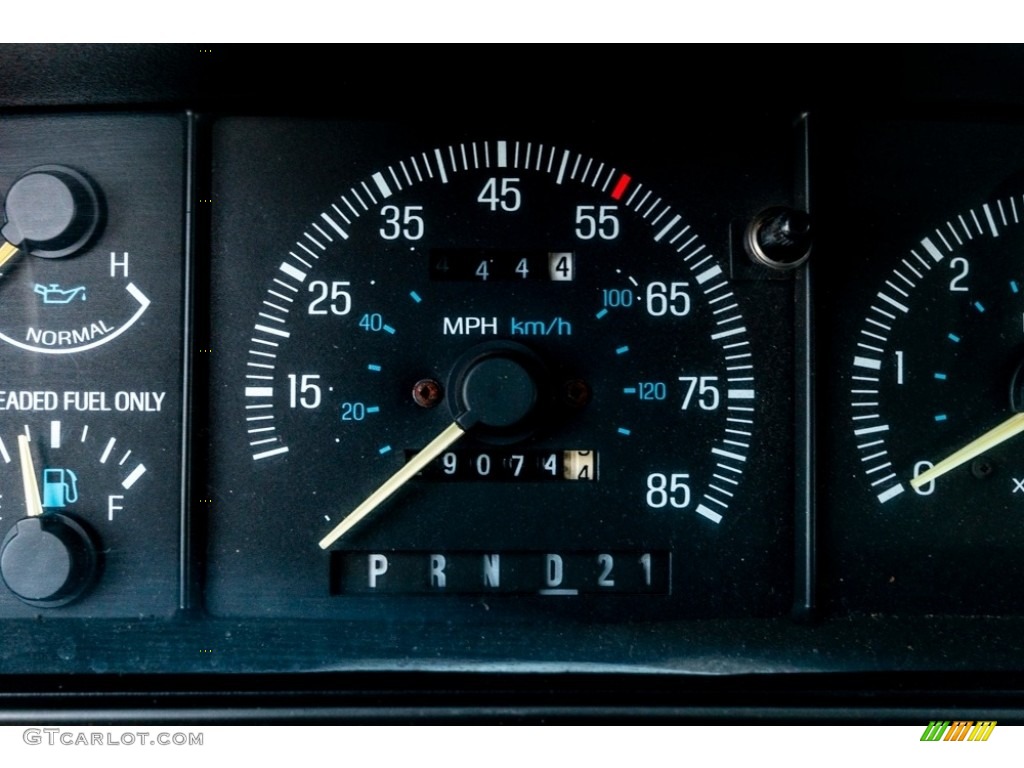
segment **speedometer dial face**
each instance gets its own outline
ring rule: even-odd
[[[245,287],[252,298],[240,364],[223,377],[235,433],[230,447],[253,487],[232,486],[214,519],[210,607],[221,612],[346,611],[392,599],[425,606],[438,599],[470,606],[497,599],[499,605],[586,604],[614,616],[628,595],[633,616],[672,605],[699,615],[759,599],[761,610],[775,610],[743,575],[763,567],[764,549],[786,524],[753,516],[750,501],[758,489],[749,469],[761,419],[761,367],[726,260],[702,238],[693,219],[624,166],[553,143],[498,137],[397,150],[359,175],[316,182],[330,191],[278,223],[292,232],[268,251],[264,272]],[[227,225],[217,246],[228,255],[236,244]]]

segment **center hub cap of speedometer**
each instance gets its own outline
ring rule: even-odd
[[[466,374],[462,388],[461,395],[472,414],[476,415],[481,425],[498,428],[512,427],[523,421],[532,411],[537,399],[537,387],[529,373],[518,362],[502,357],[492,357],[475,364]]]
[[[466,429],[472,428],[475,437],[489,442],[506,443],[518,441],[532,434],[540,421],[548,401],[548,374],[540,359],[525,346],[510,342],[494,342],[476,346],[460,358],[453,367],[449,390],[453,417]]]

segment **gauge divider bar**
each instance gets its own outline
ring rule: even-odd
[[[817,484],[815,457],[815,394],[813,373],[815,369],[814,340],[813,259],[797,270],[794,280],[794,423],[796,427],[794,438],[794,598],[792,612],[795,619],[809,619],[817,611],[817,511],[815,491]],[[797,207],[812,214],[809,153],[809,116],[805,113],[796,124],[797,157],[799,164],[795,186],[794,202]]]
[[[198,559],[198,544],[192,517],[192,458],[190,451],[192,430],[193,398],[192,383],[195,366],[192,352],[195,332],[194,301],[195,293],[193,261],[195,255],[197,180],[196,114],[190,111],[185,114],[184,199],[184,229],[182,233],[183,255],[183,289],[181,396],[180,472],[179,493],[179,560],[178,609],[187,612],[199,603],[197,574],[193,565]],[[204,176],[203,183],[211,200],[209,176]],[[103,462],[113,447],[113,437],[106,449]],[[144,467],[137,477],[133,472],[132,484],[144,471]]]

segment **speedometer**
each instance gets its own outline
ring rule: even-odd
[[[212,526],[211,606],[215,611],[293,613],[309,608],[343,612],[353,599],[446,597],[472,604],[487,600],[611,599],[624,595],[700,614],[750,585],[728,580],[761,560],[784,524],[751,516],[753,446],[760,428],[762,359],[758,358],[728,260],[701,236],[697,222],[624,165],[553,142],[500,137],[456,141],[398,151],[346,178],[324,178],[322,195],[303,190],[276,228],[291,235],[267,246],[262,275],[231,274],[232,255],[253,246],[244,221],[224,219],[214,238],[227,280],[244,283],[250,306],[232,370],[222,369],[224,417],[233,423],[233,440],[220,450],[253,478],[249,489],[227,474]],[[257,133],[244,121],[220,126],[225,146]],[[323,134],[323,124],[308,124],[308,136]]]

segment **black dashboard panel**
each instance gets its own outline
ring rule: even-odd
[[[33,226],[13,189],[44,188],[33,209],[63,210],[44,189],[71,185],[73,227],[100,224],[71,255],[48,259],[45,243],[15,241],[0,287],[12,319],[2,320],[0,543],[0,716],[6,719],[432,720],[623,718],[717,720],[1019,718],[1023,622],[1014,438],[1018,430],[1022,270],[1015,226],[1023,215],[1021,81],[1024,55],[1017,47],[703,48],[578,50],[570,63],[546,49],[530,54],[544,79],[497,68],[482,87],[430,55],[408,83],[365,66],[365,51],[300,46],[6,46],[0,49],[0,189],[9,222]],[[751,249],[797,259],[806,247],[803,211],[811,211],[813,245],[806,265],[783,270],[751,259]],[[331,531],[383,483],[389,497],[337,536]],[[447,440],[421,473],[385,486],[440,435]],[[999,425],[1005,429],[955,468],[939,461]],[[100,191],[95,216],[75,193],[74,171]],[[916,479],[937,464],[943,477]]]

